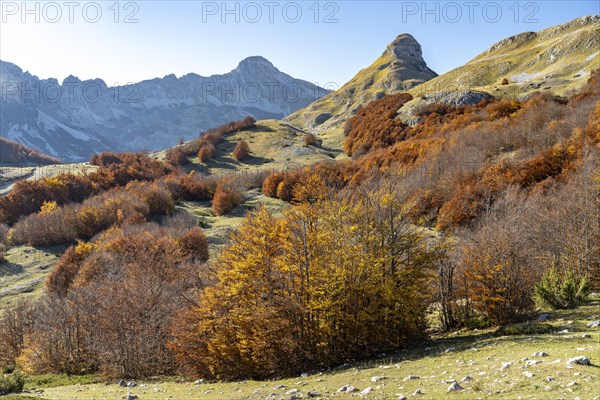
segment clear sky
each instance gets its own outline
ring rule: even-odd
[[[174,73],[178,76],[193,72],[204,76],[228,72],[247,56],[262,55],[281,70],[293,76],[323,85],[329,82],[341,85],[350,79],[356,72],[372,63],[398,34],[410,33],[421,43],[426,61],[433,70],[442,73],[463,64],[501,39],[525,31],[535,31],[582,16],[600,13],[599,1],[391,1],[258,1],[254,2],[168,1],[82,1],[28,2],[0,0],[1,9],[0,32],[0,59],[12,62],[42,78],[55,77],[60,81],[71,74],[83,79],[101,78],[110,85],[130,83]]]

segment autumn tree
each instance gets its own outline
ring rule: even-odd
[[[317,366],[327,367],[390,350],[423,333],[427,291],[425,281],[436,255],[426,246],[421,235],[407,224],[401,204],[393,194],[382,189],[375,195],[336,199],[325,193],[317,194],[313,187],[326,187],[317,178],[303,189],[297,188],[298,194],[314,201],[300,203],[285,213],[284,218],[275,218],[264,207],[248,216],[214,264],[217,282],[201,294],[198,307],[193,307],[176,321],[171,347],[188,374],[223,379],[258,378],[293,373]]]

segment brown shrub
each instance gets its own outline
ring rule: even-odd
[[[174,165],[185,165],[190,163],[190,161],[185,153],[182,148],[176,147],[178,148],[171,149],[166,153],[166,157],[167,161]]]
[[[205,163],[215,157],[216,153],[216,149],[214,145],[209,143],[203,145],[200,149],[198,153],[198,158],[200,162]]]
[[[228,213],[234,209],[235,207],[243,202],[243,196],[240,191],[236,188],[229,182],[221,182],[217,187],[213,199],[212,204],[212,208],[213,212],[217,215],[223,215]]]
[[[194,227],[177,238],[177,243],[185,256],[195,261],[205,262],[209,260],[208,243],[205,235],[201,229],[197,227]]]
[[[304,145],[307,146],[316,146],[319,144],[319,140],[316,135],[309,133],[304,135]]]
[[[238,143],[235,147],[232,154],[235,159],[239,161],[242,161],[249,157],[250,153],[250,149],[248,143],[243,140],[239,142]]]
[[[265,179],[262,186],[262,191],[265,196],[273,198],[277,198],[277,190],[280,183],[284,180],[285,176],[283,173],[274,172]]]

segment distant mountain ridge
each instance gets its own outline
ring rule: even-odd
[[[8,62],[0,61],[0,76],[2,108],[0,112],[0,135],[69,161],[85,160],[94,153],[108,150],[125,151],[162,149],[171,146],[181,137],[188,139],[195,137],[203,130],[250,115],[257,119],[282,118],[324,96],[329,92],[309,82],[294,78],[280,71],[263,57],[254,56],[241,61],[237,67],[229,73],[204,77],[191,73],[178,78],[172,75],[123,86],[109,87],[100,79],[83,81],[71,75],[60,84],[56,79],[41,79]]]

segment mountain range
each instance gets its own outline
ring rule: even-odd
[[[190,74],[178,78],[172,75],[123,86],[109,87],[100,79],[83,81],[71,75],[60,84],[54,79],[40,79],[13,64],[0,61],[0,82],[2,86],[2,107],[0,111],[0,135],[66,161],[86,160],[91,154],[109,150],[119,151],[158,150],[173,146],[180,138],[191,139],[208,128],[249,115],[259,120],[280,120],[284,130],[288,127],[319,135],[326,147],[340,149],[345,121],[354,115],[359,107],[387,95],[403,92],[410,92],[415,98],[403,108],[399,116],[410,123],[413,116],[411,110],[420,103],[449,102],[455,105],[475,103],[484,98],[524,97],[535,91],[544,90],[563,95],[573,93],[586,82],[592,70],[600,68],[600,15],[593,15],[579,18],[538,32],[526,32],[503,39],[464,65],[439,76],[426,65],[419,42],[409,34],[401,34],[387,46],[379,58],[336,91],[332,92],[282,73],[263,57],[248,57],[228,74],[206,77]]]
[[[230,73],[205,77],[191,73],[179,78],[172,75],[123,86],[109,87],[100,79],[83,81],[71,75],[60,84],[56,79],[41,79],[8,62],[0,61],[1,108],[0,113],[0,135],[66,161],[87,160],[92,154],[108,150],[119,151],[157,150],[171,146],[181,138],[190,140],[206,129],[249,115],[257,119],[279,119],[326,95],[328,91],[309,82],[294,78],[280,71],[263,57],[254,56],[245,59]]]

